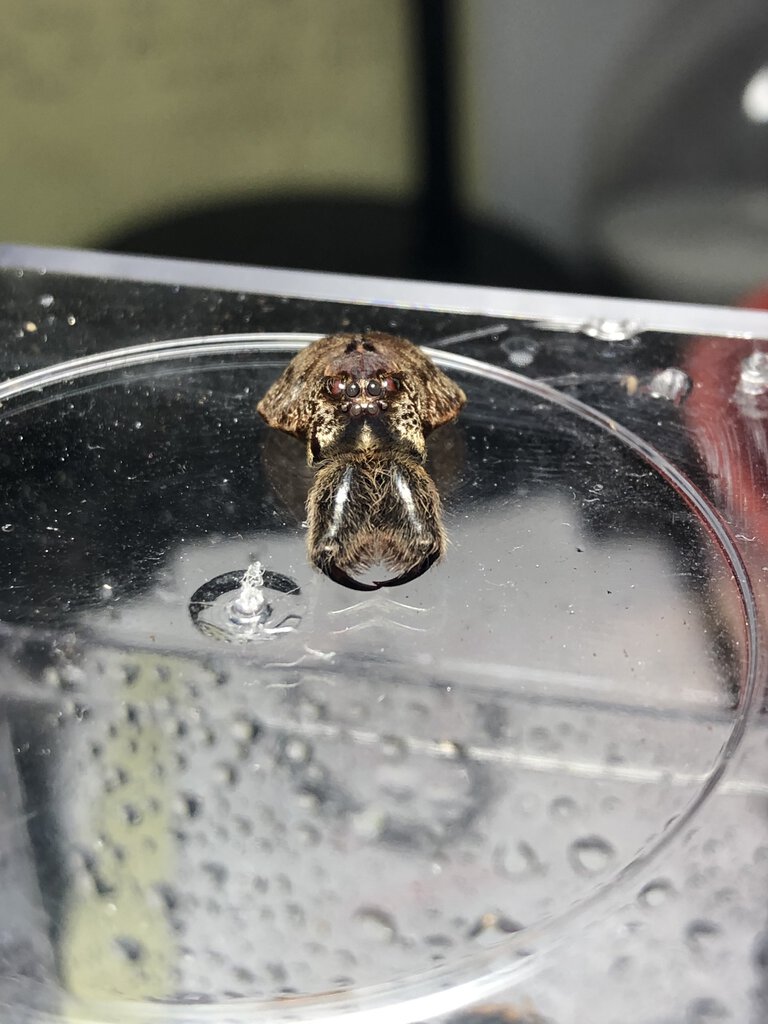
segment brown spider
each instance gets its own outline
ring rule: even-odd
[[[444,554],[446,544],[438,492],[423,466],[426,456],[425,437],[434,429],[455,419],[466,400],[464,393],[421,350],[405,340],[378,331],[355,334],[336,334],[316,341],[296,356],[257,406],[267,424],[301,439],[306,444],[308,464],[318,469],[307,499],[309,557],[315,566],[338,583],[359,591],[403,584],[418,577]],[[393,578],[369,584],[355,579],[355,575],[381,562],[397,574]]]

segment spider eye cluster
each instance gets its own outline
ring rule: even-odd
[[[357,399],[362,395],[378,399],[398,391],[401,383],[396,378],[390,377],[373,378],[369,380],[356,380],[345,377],[327,377],[325,383],[326,389],[332,397],[353,400]]]

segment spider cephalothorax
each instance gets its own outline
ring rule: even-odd
[[[312,563],[333,579],[347,586],[366,590],[406,582],[421,574],[444,553],[446,538],[441,522],[439,494],[422,465],[426,454],[425,438],[431,430],[456,418],[466,399],[463,392],[417,348],[405,340],[377,332],[336,335],[318,340],[297,355],[257,406],[269,425],[300,438],[307,445],[307,461],[319,469],[308,497],[309,553]],[[370,584],[359,582],[353,575],[381,562],[397,574],[393,579]]]

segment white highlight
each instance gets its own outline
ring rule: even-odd
[[[341,484],[338,489],[335,496],[332,520],[328,533],[329,538],[335,537],[340,528],[346,503],[348,499],[350,491],[352,468],[345,469]]]
[[[755,72],[747,83],[742,94],[741,103],[742,109],[747,118],[754,123],[763,124],[768,123],[768,65],[764,65]]]
[[[416,514],[416,508],[411,489],[400,472],[395,472],[395,482],[398,492],[406,507],[410,520],[416,531],[420,533],[422,530],[422,525]]]

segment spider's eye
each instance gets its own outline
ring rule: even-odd
[[[399,390],[400,386],[400,381],[395,378],[389,377],[383,381],[383,386],[385,391],[390,394]]]
[[[326,378],[326,390],[334,397],[339,397],[343,395],[347,392],[347,386],[344,380],[337,378]]]
[[[374,397],[378,397],[382,394],[383,388],[381,382],[377,380],[370,380],[366,386],[366,391],[369,396]]]
[[[352,382],[346,386],[346,395],[351,398],[357,398],[360,393],[360,387],[358,383]]]

